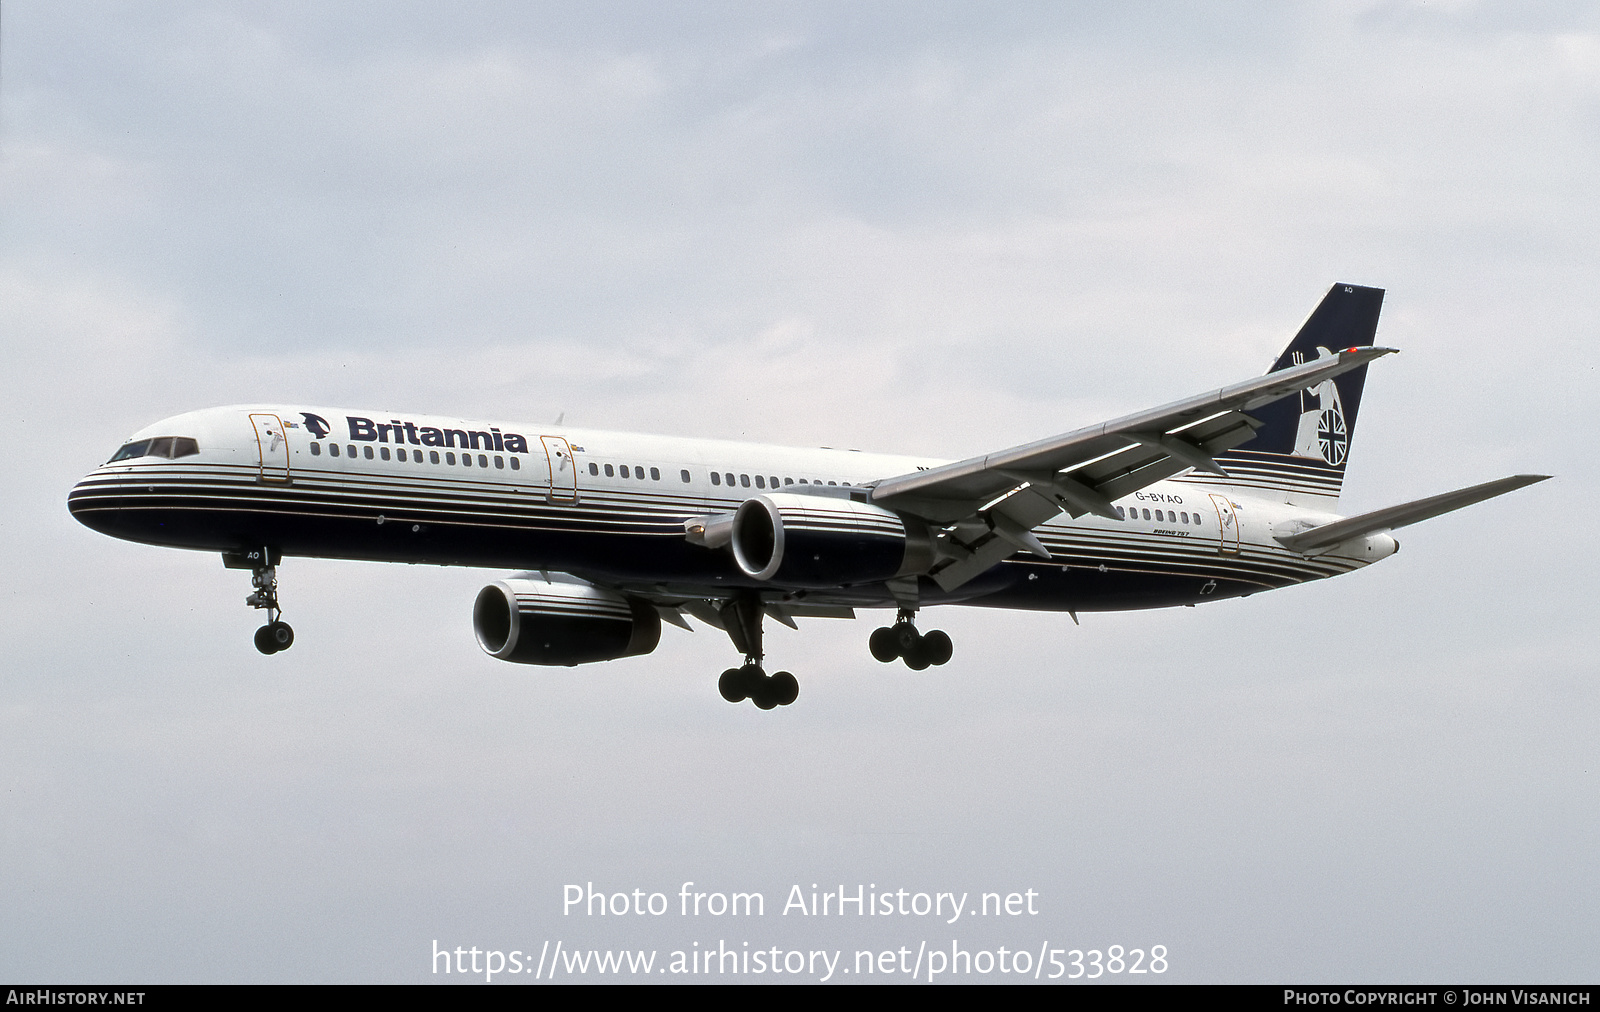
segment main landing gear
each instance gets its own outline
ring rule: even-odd
[[[922,635],[914,626],[914,611],[902,608],[893,627],[880,627],[870,635],[869,648],[873,656],[881,662],[888,663],[900,657],[912,670],[923,670],[932,665],[943,665],[952,658],[953,645],[949,635],[939,629]]]
[[[738,703],[748,699],[761,709],[768,710],[793,703],[800,692],[798,681],[792,673],[783,670],[769,676],[763,671],[762,628],[763,611],[760,599],[753,594],[734,598],[723,606],[720,612],[725,627],[736,648],[745,655],[745,663],[740,667],[726,669],[719,678],[718,686],[720,694],[730,703]]]
[[[293,644],[294,636],[292,628],[280,618],[281,612],[277,595],[277,581],[275,565],[263,565],[252,568],[252,584],[255,589],[246,599],[246,603],[254,608],[267,610],[268,622],[257,630],[254,636],[255,647],[263,654],[269,655],[289,648]]]

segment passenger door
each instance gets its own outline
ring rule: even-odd
[[[285,429],[279,417],[274,414],[253,414],[249,416],[256,435],[259,454],[260,480],[285,483],[290,480],[289,459]]]
[[[1237,515],[1230,501],[1226,496],[1213,493],[1209,495],[1218,514],[1220,543],[1219,552],[1226,554],[1238,554],[1240,550],[1240,529]]]
[[[540,436],[545,451],[549,469],[548,502],[571,504],[577,502],[578,498],[576,467],[570,446],[563,436]]]

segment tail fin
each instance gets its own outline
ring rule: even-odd
[[[1279,492],[1298,505],[1334,508],[1340,494],[1368,367],[1362,366],[1332,380],[1250,412],[1264,424],[1250,441],[1215,457],[1232,478],[1227,484]],[[1268,373],[1331,355],[1338,350],[1373,344],[1384,293],[1381,289],[1337,283],[1330,289]]]

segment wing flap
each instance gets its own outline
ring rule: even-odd
[[[1125,453],[1091,462],[1075,472],[1073,476],[1088,480],[1112,501],[1195,466],[1193,461],[1174,452],[1165,444],[1140,443]],[[1260,425],[1253,417],[1238,411],[1230,411],[1173,432],[1169,439],[1198,449],[1211,465],[1209,469],[1225,477],[1225,473],[1209,458],[1249,441]]]

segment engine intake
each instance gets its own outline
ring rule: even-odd
[[[931,538],[925,524],[878,506],[840,498],[782,493],[752,498],[741,504],[734,516],[730,546],[739,569],[748,577],[786,587],[821,588],[876,582],[925,571],[933,562]]]
[[[473,608],[473,626],[480,646],[493,657],[518,663],[569,666],[651,653],[659,643],[661,628],[659,613],[650,604],[590,584],[511,578],[484,587],[478,594]]]

